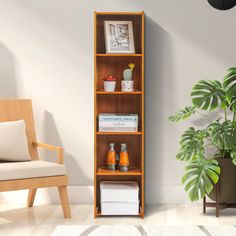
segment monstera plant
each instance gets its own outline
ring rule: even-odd
[[[218,162],[219,158],[231,158],[234,165],[236,165],[236,67],[228,69],[228,73],[224,78],[222,82],[215,80],[200,80],[193,88],[191,94],[192,104],[179,111],[174,115],[169,117],[170,120],[175,122],[186,119],[193,115],[198,109],[210,112],[219,109],[223,109],[222,116],[216,117],[208,126],[203,129],[196,129],[193,127],[188,128],[182,135],[180,139],[180,146],[176,157],[178,160],[186,163],[184,176],[182,178],[182,183],[183,183],[191,201],[196,201],[211,193],[213,187],[219,180],[220,173],[222,171]],[[209,153],[206,151],[209,146],[214,146],[214,153]]]

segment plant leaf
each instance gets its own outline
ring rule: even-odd
[[[233,96],[231,99],[231,101],[229,105],[228,105],[230,110],[234,112],[236,112],[236,96]]]
[[[232,159],[233,164],[236,165],[236,149],[232,149],[234,150],[231,150],[230,155]]]
[[[198,158],[192,161],[186,166],[185,171],[186,171],[183,177],[182,178],[182,183],[185,184],[185,189],[188,194],[191,201],[196,201],[200,199],[205,196],[205,195],[210,193],[213,188],[213,183],[217,183],[219,179],[220,169],[218,166],[218,162],[215,160],[206,160],[201,154]],[[198,166],[197,168],[194,166]]]
[[[195,106],[188,106],[180,110],[174,115],[170,116],[169,119],[170,121],[174,121],[174,122],[186,119],[190,117],[191,115],[195,113]]]
[[[204,149],[203,144],[204,146],[205,130],[195,130],[195,129],[191,127],[185,131],[181,137],[180,142],[180,148],[177,154],[176,158],[181,161],[187,161],[195,159],[198,153],[203,153]]]
[[[235,139],[236,141],[236,130],[235,123],[234,123],[230,121],[226,121],[222,123],[222,124],[218,122],[215,122],[208,128],[212,143],[220,149],[225,149],[227,150],[232,149],[234,148],[236,144]]]
[[[236,92],[236,67],[234,67],[229,69],[228,68],[228,73],[224,78],[223,87],[226,93],[226,98],[229,104],[235,96]]]
[[[194,86],[191,94],[192,98],[192,101],[193,105],[200,109],[205,110],[211,110],[211,111],[217,108],[219,103],[219,99],[221,100],[222,104],[223,107],[224,105],[224,92],[222,88],[222,86],[220,82],[215,80],[201,80]]]

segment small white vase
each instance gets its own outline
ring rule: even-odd
[[[115,91],[116,81],[103,81],[104,87],[104,91],[108,92],[112,92]]]
[[[132,81],[122,80],[121,83],[121,87],[123,92],[133,92],[134,90],[134,81],[130,80]]]

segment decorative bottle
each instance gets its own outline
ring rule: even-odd
[[[122,172],[127,172],[129,168],[129,158],[127,150],[127,144],[125,143],[121,143],[120,157],[119,164],[121,173]]]
[[[115,145],[114,143],[110,143],[109,146],[109,148],[107,156],[107,169],[110,170],[115,170],[116,164],[116,158]]]

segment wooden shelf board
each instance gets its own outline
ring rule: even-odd
[[[96,12],[95,10],[95,14],[98,15],[142,15],[143,14],[143,10],[142,12]]]
[[[106,92],[102,90],[100,91],[95,92],[99,95],[136,95],[143,94],[143,92],[141,91],[128,92],[118,91],[110,92]]]
[[[132,176],[136,175],[134,176],[142,175],[142,171],[141,173],[140,169],[136,168],[130,168],[128,172],[122,172],[118,170],[113,171],[109,170],[108,170],[105,168],[99,168],[96,173],[96,175],[103,176],[101,175],[112,176]]]
[[[110,54],[100,53],[95,55],[98,57],[141,57],[145,54],[129,54],[131,53],[117,54],[118,53]]]
[[[95,134],[100,135],[141,135],[144,133],[142,132],[98,132]]]
[[[143,217],[142,213],[140,213],[136,215],[102,215],[102,214],[100,211],[96,213],[96,216],[99,217],[105,217],[118,216],[122,216],[120,217],[125,216],[129,216],[138,217],[136,216],[140,217]]]

